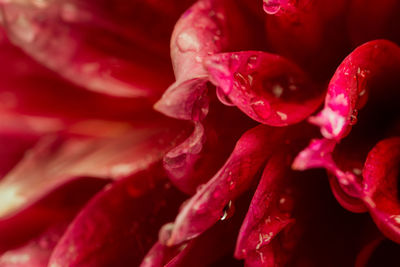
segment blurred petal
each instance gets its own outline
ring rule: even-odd
[[[208,57],[205,64],[210,74],[210,79],[232,103],[253,119],[264,124],[275,126],[282,126],[292,124],[303,120],[316,110],[321,103],[323,96],[318,87],[310,81],[305,73],[293,63],[286,59],[277,55],[254,51],[241,52],[218,54]]]
[[[110,178],[115,179],[126,177],[139,170],[144,169],[153,163],[161,159],[164,153],[174,146],[179,139],[185,137],[185,131],[177,124],[166,121],[164,122],[171,125],[156,124],[133,128],[129,124],[95,123],[80,124],[69,130],[76,132],[76,137],[50,136],[43,137],[18,165],[1,180],[0,185],[1,199],[0,218],[4,218],[19,211],[20,209],[36,200],[54,188],[72,179],[82,177]],[[95,133],[99,136],[83,136],[88,133]]]
[[[59,240],[62,234],[65,230],[67,225],[66,223],[60,223],[57,225],[53,226],[47,230],[38,237],[30,241],[26,244],[16,249],[8,251],[0,256],[0,266],[5,267],[42,267],[47,266],[47,264],[53,249]]]
[[[2,4],[2,11],[6,30],[13,42],[38,61],[73,82],[94,91],[118,96],[135,97],[157,97],[168,85],[172,79],[172,75],[168,70],[169,61],[163,56],[168,48],[169,33],[178,15],[187,5],[189,1],[183,1],[163,4],[161,1],[157,3],[153,1],[92,1],[58,0],[45,2],[29,1],[13,1]],[[157,79],[154,79],[154,73],[157,73]]]
[[[80,265],[91,266],[138,266],[145,254],[156,240],[159,227],[172,219],[182,200],[183,196],[167,182],[159,163],[135,174],[131,177],[118,181],[106,188],[96,196],[90,202],[80,213],[72,223],[57,245],[51,257],[49,266],[76,266]]]

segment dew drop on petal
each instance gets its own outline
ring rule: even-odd
[[[263,100],[258,98],[253,98],[255,99],[252,99],[250,104],[253,110],[260,119],[264,120],[270,117],[271,111],[269,103]]]
[[[223,105],[231,106],[235,106],[235,104],[233,104],[233,103],[229,98],[229,96],[225,94],[223,90],[219,87],[217,87],[216,90],[216,94],[221,103],[225,104]]]
[[[224,207],[222,216],[221,216],[220,220],[223,221],[228,219],[232,217],[235,211],[235,208],[233,202],[230,200],[226,206]]]
[[[250,70],[255,69],[257,66],[258,59],[257,55],[252,55],[254,56],[250,56],[247,61],[247,69]]]
[[[263,8],[266,13],[270,15],[274,15],[274,14],[278,13],[281,7],[279,1],[275,0],[264,0],[263,3]]]

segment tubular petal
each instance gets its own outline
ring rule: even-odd
[[[296,123],[303,120],[316,110],[321,103],[323,96],[318,87],[310,81],[305,73],[293,63],[286,59],[277,55],[255,51],[239,52],[218,54],[208,57],[204,63],[210,75],[210,79],[226,96],[230,101],[250,117],[255,120],[264,124],[275,126],[282,126]]]

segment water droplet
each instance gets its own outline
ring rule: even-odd
[[[219,87],[217,87],[216,90],[216,94],[218,98],[221,102],[222,103],[225,105],[230,106],[235,106],[235,104],[230,100],[229,96],[225,94],[223,90]]]
[[[284,121],[287,120],[288,117],[287,114],[279,111],[276,111],[276,113],[280,118],[280,119]]]
[[[276,98],[280,98],[282,95],[284,91],[284,88],[279,84],[274,84],[272,87],[272,92]]]
[[[238,72],[235,72],[233,76],[234,78],[234,86],[243,91],[247,91],[249,87],[249,82],[247,78],[249,77],[247,76],[245,77],[242,73]],[[252,83],[252,77],[250,74],[251,80]]]
[[[263,3],[263,8],[266,13],[270,15],[274,15],[274,14],[278,13],[281,8],[281,5],[278,0],[264,0]]]
[[[358,110],[356,109],[355,108],[349,118],[349,124],[351,125],[355,125],[357,123],[358,119],[357,120]]]
[[[230,200],[226,206],[225,206],[223,210],[223,214],[220,219],[222,221],[226,220],[232,217],[234,213],[235,209],[235,208],[232,201]]]
[[[288,213],[292,211],[294,207],[294,201],[292,197],[288,195],[283,195],[279,200],[279,205],[278,203],[279,210],[285,213]]]
[[[248,70],[251,70],[256,68],[258,62],[258,58],[257,55],[252,55],[254,56],[250,56],[247,61],[247,66]]]
[[[269,103],[265,101],[262,99],[255,98],[253,99],[252,99],[250,104],[253,110],[260,119],[264,120],[270,117],[271,111]]]
[[[229,68],[232,69],[237,69],[240,63],[239,58],[240,57],[236,54],[232,54],[229,61]]]
[[[185,31],[178,35],[176,43],[180,51],[184,53],[187,52],[192,51],[196,52],[200,50],[199,42],[198,40],[195,32]]]

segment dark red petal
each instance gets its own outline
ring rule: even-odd
[[[0,208],[0,218],[7,217],[46,194],[46,193],[72,179],[80,177],[93,177],[105,179],[117,179],[128,176],[135,172],[146,168],[151,164],[161,159],[165,152],[185,138],[188,131],[175,122],[166,122],[134,127],[128,124],[91,122],[81,123],[73,126],[68,130],[76,137],[58,135],[44,136],[25,156],[21,162],[0,181],[0,196],[2,204]]]
[[[292,242],[293,243],[297,236],[293,235],[292,240],[286,236],[282,237],[277,237],[278,234],[284,235],[283,231],[291,226],[295,221],[293,217],[293,209],[297,204],[294,198],[293,177],[290,173],[289,165],[291,160],[290,154],[286,152],[273,155],[268,162],[263,172],[262,177],[252,200],[249,210],[243,223],[239,234],[236,246],[235,257],[246,260],[247,266],[272,266],[276,265],[281,266],[291,258],[288,251],[286,257],[282,257],[282,251],[281,244]],[[257,255],[254,260],[253,254]],[[251,265],[248,261],[252,261]]]
[[[172,231],[171,237],[168,242],[169,245],[177,244],[197,236],[203,232],[224,216],[224,209],[229,206],[230,201],[234,200],[242,193],[249,188],[255,177],[257,172],[278,146],[282,145],[289,141],[293,134],[299,131],[294,128],[272,128],[262,125],[260,125],[246,132],[238,141],[230,157],[214,177],[204,185],[199,188],[197,192],[182,209],[175,220],[175,225]],[[303,125],[301,134],[306,134],[307,130]]]
[[[210,75],[210,79],[232,103],[253,119],[264,124],[275,126],[282,126],[292,124],[305,119],[321,104],[323,96],[318,87],[311,82],[303,71],[293,63],[286,59],[277,55],[254,51],[247,51],[245,52],[239,52],[219,54],[208,57],[205,63]]]
[[[350,38],[354,45],[359,45],[365,42],[376,39],[387,39],[395,42],[400,43],[400,35],[398,30],[400,26],[400,18],[398,15],[400,11],[400,3],[395,0],[352,0],[351,2],[348,19],[348,27]]]
[[[176,1],[164,4],[139,1],[66,1],[60,0],[46,3],[26,2],[8,2],[2,4],[4,24],[11,39],[26,52],[44,65],[54,70],[67,79],[86,88],[99,92],[120,96],[137,97],[157,97],[168,85],[172,79],[172,73],[165,71],[170,69],[168,60],[165,56],[168,48],[169,34],[178,15],[187,5],[188,1]],[[153,77],[157,72],[157,79]]]
[[[347,4],[345,0],[341,0],[329,3],[322,0],[264,0],[264,10],[267,14],[265,19],[266,23],[266,35],[268,43],[272,50],[283,56],[287,57],[309,70],[314,74],[314,79],[323,81],[331,72],[348,48],[347,39],[342,37],[346,29],[344,15],[346,11]]]
[[[367,100],[369,87],[372,81],[380,76],[400,71],[400,47],[393,43],[385,40],[376,40],[364,44],[355,49],[339,66],[330,82],[325,102],[325,108],[316,116],[310,118],[310,122],[321,127],[321,133],[325,138],[339,140],[346,136],[357,121],[358,110],[364,107]]]
[[[363,171],[365,200],[370,210],[372,216],[378,227],[387,237],[400,244],[400,205],[398,188],[400,159],[400,138],[397,137],[384,140],[378,143],[368,155]]]
[[[95,197],[91,201],[74,220],[56,247],[51,257],[49,266],[93,266],[138,266],[145,254],[151,247],[157,239],[158,229],[165,223],[172,219],[182,200],[183,196],[168,183],[160,165],[156,164],[128,178],[121,180],[106,188]]]

